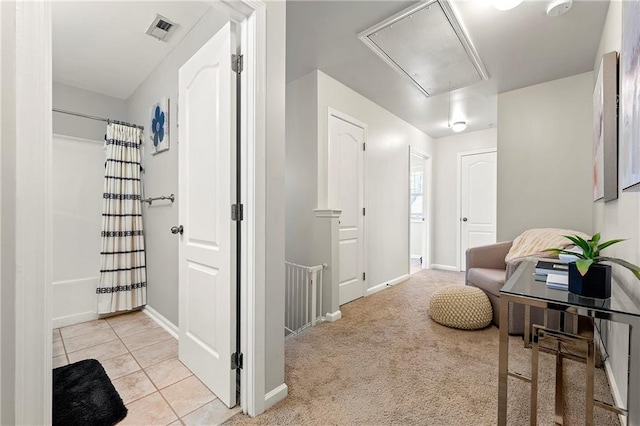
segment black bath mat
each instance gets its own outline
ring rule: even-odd
[[[114,425],[126,417],[127,410],[101,364],[94,359],[80,361],[66,366],[53,369],[53,425],[78,426],[82,425],[109,426]]]

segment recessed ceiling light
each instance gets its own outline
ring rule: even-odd
[[[457,122],[453,123],[452,128],[453,131],[456,132],[460,132],[466,129],[467,125],[466,122],[462,121]]]
[[[503,11],[509,10],[514,8],[521,4],[523,0],[493,0],[492,5],[497,9]]]

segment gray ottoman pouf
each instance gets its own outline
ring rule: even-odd
[[[492,309],[490,301],[483,291],[477,288],[468,286],[449,286],[438,290],[431,296],[429,304],[431,318],[436,322],[445,326],[459,329],[470,330],[474,330],[483,328],[489,325],[492,319]]]

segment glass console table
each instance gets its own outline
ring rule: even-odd
[[[509,303],[519,303],[525,305],[525,333],[526,345],[529,341],[530,319],[529,311],[531,306],[599,319],[613,321],[629,325],[629,365],[627,401],[627,425],[632,426],[640,426],[640,306],[632,301],[616,281],[612,279],[612,297],[608,299],[597,299],[582,297],[569,292],[547,288],[545,282],[535,280],[533,275],[536,261],[524,261],[500,290],[500,325],[498,403],[498,425],[506,425],[507,417],[507,397],[508,375],[523,377],[515,373],[510,373],[508,368],[509,347],[508,340]],[[586,423],[591,425],[593,420],[587,418]]]

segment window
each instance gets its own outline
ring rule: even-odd
[[[423,186],[424,182],[424,173],[421,166],[417,167],[413,166],[410,175],[410,215],[411,221],[423,221],[423,197],[424,191]]]

